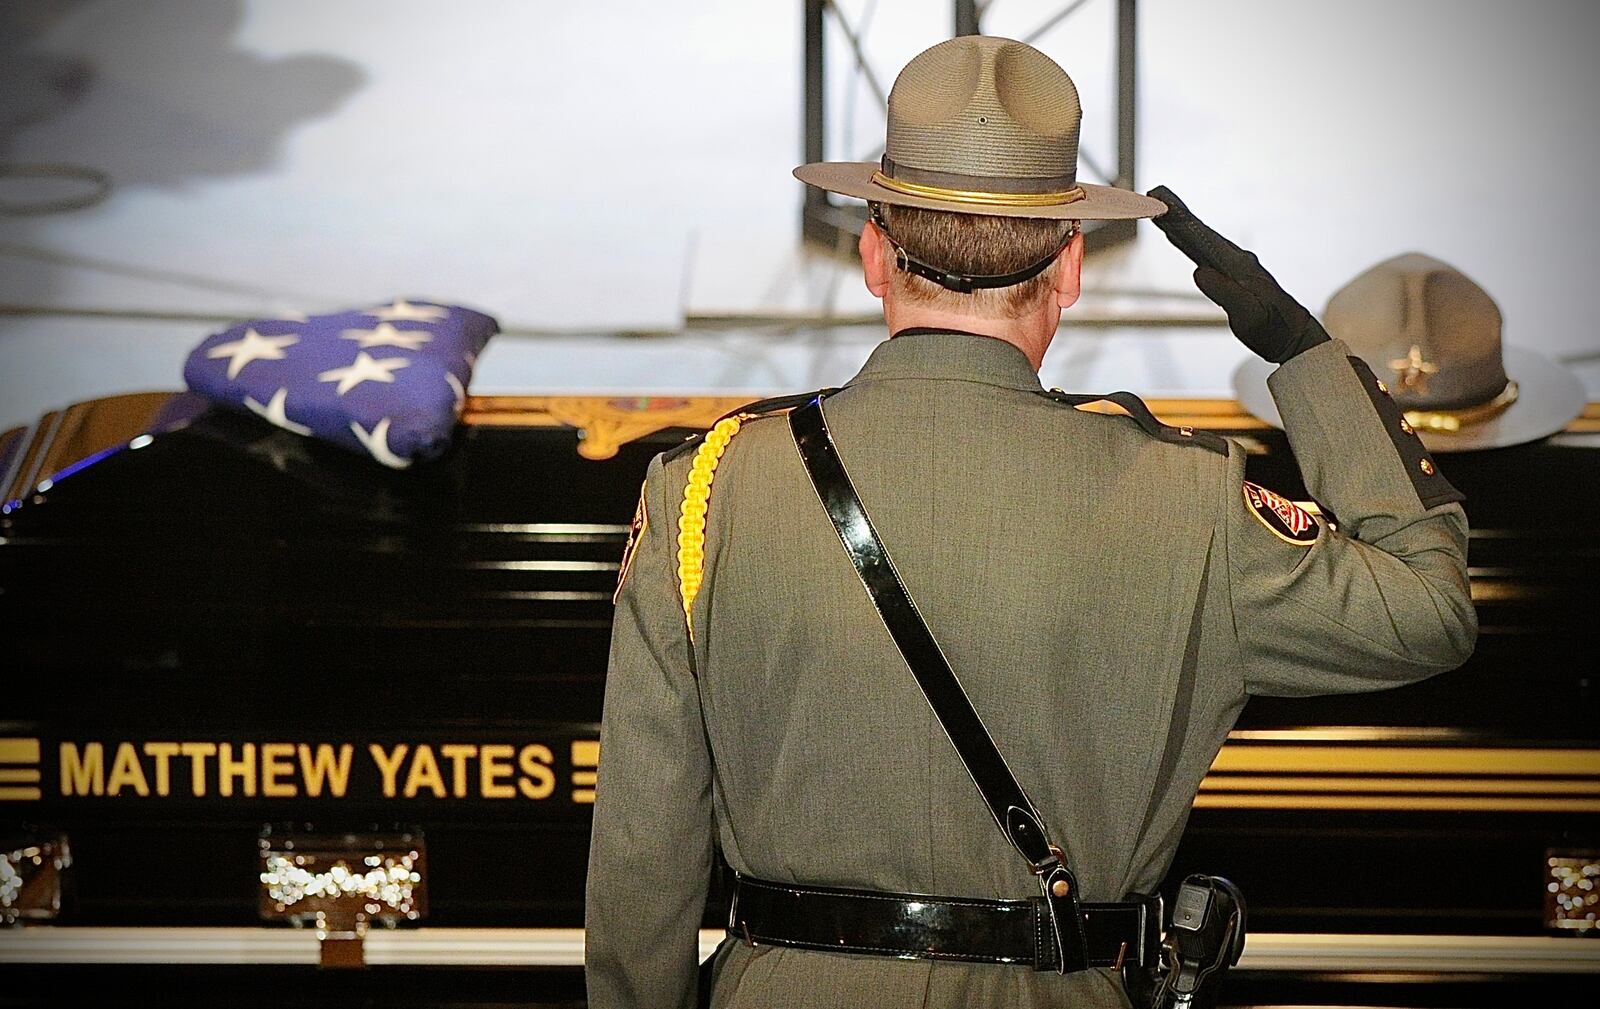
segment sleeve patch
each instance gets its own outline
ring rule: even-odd
[[[1280,539],[1295,545],[1308,546],[1316,541],[1319,532],[1316,520],[1310,512],[1289,500],[1249,481],[1244,481],[1242,486],[1245,506],[1259,522]]]
[[[613,597],[613,604],[615,605],[648,525],[648,517],[646,505],[646,485],[642,485],[639,500],[630,526],[627,540],[620,567],[617,585]]]

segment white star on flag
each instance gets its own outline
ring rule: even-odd
[[[286,415],[286,401],[288,388],[279,388],[265,405],[247,395],[243,400],[244,405],[253,412],[281,428],[303,436],[312,436],[312,428],[289,421]]]
[[[358,422],[350,421],[350,427],[356,438],[366,447],[373,458],[384,465],[397,469],[407,468],[410,464],[410,460],[397,456],[388,448],[387,435],[391,422],[391,418],[385,417],[379,421],[369,433]]]
[[[405,321],[437,322],[448,317],[449,310],[435,306],[413,304],[399,298],[392,305],[375,308],[362,313],[386,322]]]
[[[433,341],[433,334],[420,330],[398,330],[388,322],[381,322],[374,328],[369,330],[357,329],[346,329],[341,335],[342,339],[357,341],[361,349],[377,346],[393,346],[411,350],[419,350],[423,344]]]
[[[318,375],[318,380],[324,382],[339,382],[335,392],[341,396],[365,381],[393,383],[395,379],[392,371],[409,366],[410,362],[403,358],[374,359],[364,351],[360,351],[351,366],[324,371]]]
[[[252,328],[247,330],[242,339],[214,346],[206,354],[209,359],[230,358],[226,377],[233,380],[245,366],[255,360],[282,360],[286,356],[284,348],[299,342],[300,337],[292,334],[263,337]]]

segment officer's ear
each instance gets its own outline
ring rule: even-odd
[[[873,222],[869,219],[863,228],[858,247],[862,265],[865,285],[872,295],[881,300],[890,288],[891,270],[886,253],[886,240]]]
[[[1054,287],[1057,305],[1063,309],[1070,308],[1078,299],[1081,293],[1081,273],[1084,251],[1084,238],[1081,226],[1077,226],[1073,237],[1066,247],[1058,254],[1056,266]]]

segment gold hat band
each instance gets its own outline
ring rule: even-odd
[[[916,183],[890,177],[880,170],[874,172],[871,181],[875,184],[905,195],[968,204],[1015,207],[1037,207],[1066,205],[1085,199],[1087,195],[1081,186],[1069,190],[1035,193],[1002,193],[953,189]]]
[[[1483,422],[1501,414],[1518,400],[1518,384],[1514,381],[1508,380],[1504,389],[1493,399],[1485,403],[1463,409],[1446,411],[1406,411],[1404,417],[1416,429],[1446,434],[1458,432],[1464,427]]]

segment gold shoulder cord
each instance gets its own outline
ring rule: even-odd
[[[693,640],[692,607],[703,580],[704,551],[707,508],[712,481],[726,446],[742,425],[746,415],[739,415],[718,421],[697,450],[691,466],[678,521],[678,571],[681,597],[690,639]]]

